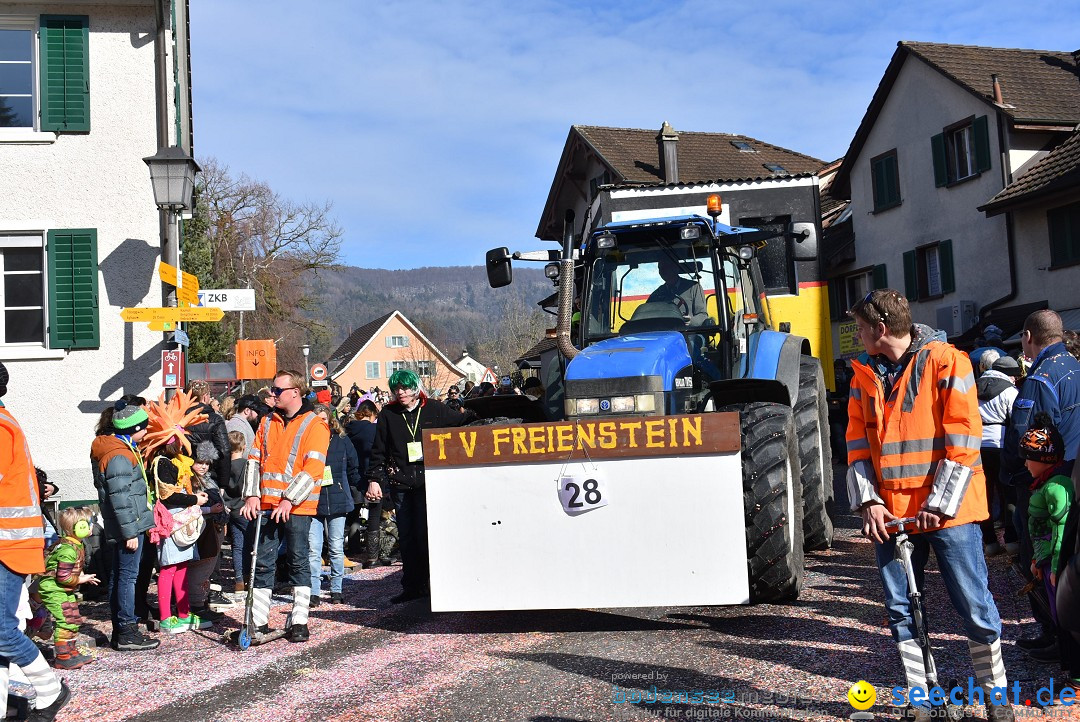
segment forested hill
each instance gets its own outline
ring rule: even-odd
[[[312,350],[313,358],[325,358],[356,328],[395,309],[400,311],[452,359],[466,349],[475,356],[484,344],[497,334],[500,321],[508,311],[534,310],[544,316],[535,303],[556,291],[540,267],[521,264],[514,267],[514,282],[509,286],[494,290],[488,285],[485,268],[481,266],[429,267],[411,270],[389,270],[346,267],[337,271],[322,271],[309,277],[309,292],[314,304],[310,315],[328,327],[329,337],[322,343],[316,342]],[[554,317],[538,323],[554,326]]]

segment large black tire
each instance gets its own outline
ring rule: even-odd
[[[723,406],[716,410],[739,412],[742,437],[742,469],[750,599],[751,603],[786,601],[797,598],[802,588],[804,567],[801,485],[795,476],[799,461],[796,432],[792,410],[786,405],[761,402]]]
[[[798,438],[804,510],[803,516],[804,548],[808,551],[829,549],[832,545],[834,531],[833,522],[833,487],[832,454],[826,392],[820,362],[817,358],[803,355],[800,366],[800,380],[799,395],[794,411]]]

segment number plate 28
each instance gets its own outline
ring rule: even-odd
[[[572,517],[608,505],[609,501],[609,487],[603,474],[599,470],[595,469],[589,472],[561,476],[558,481],[558,496],[564,512]]]

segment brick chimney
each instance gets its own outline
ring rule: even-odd
[[[659,153],[660,169],[663,181],[668,184],[679,183],[678,156],[677,145],[679,136],[665,120],[656,139]]]

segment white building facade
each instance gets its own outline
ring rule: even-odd
[[[186,76],[187,58],[175,59],[172,29],[167,27],[167,103],[159,103],[154,67],[159,12],[153,0],[131,0],[116,2],[0,2],[0,78],[0,278],[0,357],[10,372],[9,390],[3,401],[25,428],[35,463],[61,488],[61,500],[95,499],[89,464],[89,450],[99,412],[127,392],[155,398],[161,391],[162,334],[143,323],[123,323],[119,312],[127,306],[161,306],[162,288],[156,272],[161,250],[161,227],[144,158],[153,155],[160,145],[158,113],[167,113],[168,145],[176,144],[180,133],[175,110],[176,77]],[[165,22],[171,25],[178,10],[166,4]]]

